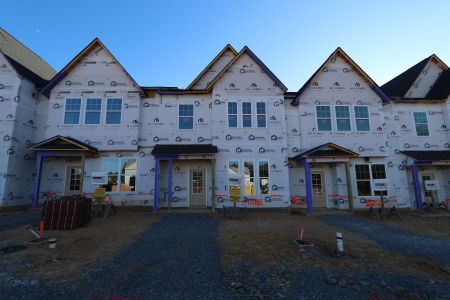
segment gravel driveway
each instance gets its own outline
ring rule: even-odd
[[[368,238],[376,241],[383,247],[388,250],[399,253],[404,255],[421,257],[445,265],[447,268],[450,267],[450,240],[440,238],[436,237],[423,235],[403,229],[396,228],[382,222],[378,222],[371,220],[367,220],[344,215],[324,215],[320,217],[329,225],[343,228],[347,230],[361,234]]]
[[[2,299],[92,299],[96,300],[111,299],[222,299],[227,298],[223,284],[220,260],[220,253],[217,241],[217,222],[207,215],[203,214],[178,214],[164,217],[141,235],[135,242],[128,246],[116,257],[108,263],[100,264],[89,272],[76,289],[60,284],[13,281],[6,286],[0,280],[0,293]]]

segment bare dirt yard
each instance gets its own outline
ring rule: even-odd
[[[232,219],[219,219],[219,242],[223,251],[222,262],[226,274],[225,278],[232,294],[237,297],[257,297],[309,299],[313,297],[320,299],[358,299],[365,298],[382,299],[386,297],[412,299],[450,299],[450,218],[446,217],[432,218],[406,215],[403,223],[393,217],[386,221],[380,222],[369,219],[362,212],[353,214],[345,212],[317,211],[313,216],[291,215],[286,212],[250,212],[246,218]],[[404,254],[403,250],[414,245],[416,239],[422,238],[422,234],[433,236],[430,247],[439,247],[417,255]],[[303,238],[313,243],[313,247],[300,248],[294,242],[302,226],[306,227]],[[336,253],[336,232],[343,232],[345,252],[339,258]],[[434,250],[446,252],[448,256],[437,259],[426,256]],[[363,230],[378,234],[374,238]],[[405,249],[397,249],[392,246],[401,246]],[[387,247],[390,237],[392,247]]]
[[[99,262],[112,259],[126,246],[133,242],[144,231],[160,218],[152,214],[147,210],[120,209],[117,215],[111,214],[105,219],[96,217],[85,227],[69,231],[45,231],[44,237],[55,237],[57,241],[55,249],[50,249],[46,243],[38,245],[29,246],[24,250],[6,254],[0,254],[0,262],[3,267],[1,273],[11,278],[19,278],[23,280],[32,280],[67,282],[76,282]],[[24,245],[25,242],[33,240],[34,236],[24,229],[23,225],[0,231],[0,248],[12,245]],[[38,227],[35,223],[34,230],[38,232]]]

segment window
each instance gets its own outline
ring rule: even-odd
[[[259,184],[260,194],[266,195],[264,194],[269,194],[269,176],[268,161],[259,161],[258,165],[259,169]]]
[[[106,124],[120,124],[121,122],[122,103],[122,99],[107,99],[106,116]]]
[[[386,173],[384,164],[371,164],[373,165],[365,164],[361,164],[359,165],[355,165],[355,168],[357,184],[358,196],[372,196],[387,195],[387,191],[373,191],[373,179],[386,179]]]
[[[237,102],[228,102],[228,127],[231,128],[237,128],[238,126],[237,121],[238,121]]]
[[[194,106],[190,104],[180,104],[179,107],[179,129],[193,129],[193,112]]]
[[[254,177],[254,165],[253,161],[244,161],[244,194],[247,195],[253,195],[255,194]]]
[[[196,170],[192,171],[192,193],[195,194],[202,194],[203,192],[203,171],[199,170]]]
[[[239,161],[229,161],[228,172],[229,175],[235,175],[235,176],[239,175]]]
[[[107,173],[108,179],[108,183],[103,186],[107,192],[135,192],[136,166],[137,164],[136,159],[123,159],[109,158],[103,160],[103,171]]]
[[[316,114],[318,127],[318,131],[330,131],[332,130],[331,119],[331,111],[330,106],[316,106]]]
[[[64,124],[79,124],[80,117],[81,99],[66,99],[65,106]]]
[[[355,113],[356,125],[356,130],[359,131],[370,131],[370,125],[368,107],[366,106],[355,106],[354,109]]]
[[[266,106],[264,102],[258,102],[256,103],[257,117],[257,127],[261,128],[262,127],[266,127]]]
[[[242,102],[242,126],[245,127],[252,127],[252,115],[251,102]]]
[[[87,99],[86,102],[86,106],[85,121],[84,119],[85,124],[100,124],[101,109],[102,103],[102,99]]]
[[[429,136],[429,134],[427,116],[425,112],[414,112],[413,115],[414,115],[414,119],[416,130],[417,137],[418,136]]]
[[[335,106],[336,119],[337,129],[339,131],[351,131],[350,118],[350,111],[349,106]]]

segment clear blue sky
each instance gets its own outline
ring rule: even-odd
[[[156,1],[112,0],[106,1],[84,0],[69,1],[45,0],[6,0],[1,3],[2,14],[0,25],[50,63],[58,71],[93,39],[98,36],[133,77],[143,86],[158,85],[186,87],[220,50],[229,42],[239,51],[246,44],[252,49],[291,91],[297,91],[337,46],[341,46],[377,83],[382,84],[424,58],[434,53],[450,65],[450,1],[385,0],[371,1],[330,0],[326,1],[288,1],[276,0],[178,1],[166,0]]]

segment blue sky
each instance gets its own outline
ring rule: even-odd
[[[245,44],[252,49],[291,91],[296,91],[339,45],[378,83],[382,84],[424,58],[435,53],[450,66],[450,1],[385,0],[371,1],[352,1],[348,0],[332,1],[281,1],[256,0],[200,1],[152,1],[116,0],[102,1],[86,0],[68,1],[46,0],[9,0],[1,3],[3,13],[0,25],[50,63],[58,71],[96,37],[100,38],[138,83],[144,86],[160,85],[186,87],[228,42],[239,51]]]

